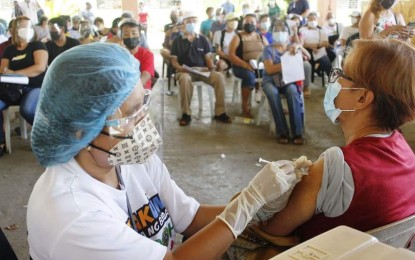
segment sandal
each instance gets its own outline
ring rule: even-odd
[[[191,120],[191,116],[184,113],[181,119],[179,124],[181,125],[179,126],[186,126],[190,124]]]
[[[288,144],[289,141],[288,136],[284,135],[280,135],[279,140],[278,138],[278,143],[283,144]]]
[[[231,123],[232,121],[230,117],[225,113],[222,113],[222,114],[218,116],[214,116],[214,119],[219,121],[223,123]]]
[[[295,138],[294,136],[293,143],[296,145],[303,145],[305,141],[304,140],[302,137],[303,136],[296,136]]]

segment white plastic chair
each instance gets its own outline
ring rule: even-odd
[[[3,110],[4,124],[5,132],[5,136],[6,148],[9,154],[10,152],[11,154],[11,124],[10,126],[11,120],[11,116],[10,118],[11,113],[18,113],[20,108],[19,106],[9,106],[7,109]],[[27,125],[25,120],[19,113],[20,119],[19,117],[20,126],[21,138],[26,139],[28,138],[27,131]]]
[[[212,118],[215,114],[214,113],[215,106],[214,99],[214,91],[213,87],[206,83],[202,81],[194,81],[192,83],[194,87],[197,87],[197,91],[199,106],[199,116],[201,115],[203,108],[203,98],[202,94],[203,90],[203,86],[205,86],[208,91],[209,99],[210,110],[211,116]],[[180,87],[178,87],[179,92],[178,90],[177,107],[177,117],[179,120],[182,116],[181,102]]]

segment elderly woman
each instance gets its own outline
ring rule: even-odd
[[[273,44],[265,47],[263,54],[264,69],[263,82],[263,89],[268,99],[278,136],[278,142],[281,144],[287,144],[289,140],[289,131],[282,106],[280,95],[282,94],[286,96],[287,100],[292,135],[294,144],[302,145],[304,141],[302,136],[303,132],[303,127],[302,116],[303,110],[302,105],[301,94],[302,90],[294,83],[285,84],[282,80],[282,71],[281,56],[288,51],[289,37],[289,32],[283,21],[277,20],[274,26],[274,30],[272,34],[273,40]],[[309,57],[311,55],[300,45],[296,46],[292,45],[290,48],[291,54],[295,54],[297,50],[301,50],[303,54]]]
[[[304,240],[315,236],[339,225],[346,225],[362,231],[366,231],[404,218],[415,214],[415,155],[398,129],[402,125],[415,119],[415,48],[408,44],[392,39],[390,40],[355,40],[353,48],[345,60],[344,70],[334,68],[330,74],[329,83],[324,100],[324,107],[327,115],[332,122],[340,125],[343,131],[346,144],[344,147],[332,147],[325,151],[309,170],[309,174],[295,187],[285,208],[260,227],[268,233],[279,236],[285,236],[293,233],[298,235]]]
[[[148,113],[151,97],[150,90],[144,90],[140,80],[139,63],[128,51],[116,44],[102,43],[93,43],[75,47],[59,55],[50,66],[46,75],[32,133],[32,147],[35,155],[46,170],[36,183],[29,200],[27,216],[28,240],[32,259],[212,259],[220,257],[251,220],[254,214],[266,204],[285,195],[296,174],[286,174],[274,163],[268,164],[257,174],[236,200],[229,203],[227,207],[202,205],[184,193],[171,178],[166,167],[155,153],[162,141]],[[190,238],[174,250],[176,232]]]
[[[229,58],[233,65],[233,72],[235,76],[242,79],[242,106],[243,116],[252,117],[250,111],[248,102],[251,91],[255,88],[255,79],[256,77],[255,70],[250,63],[250,60],[257,60],[260,56],[264,48],[268,43],[265,37],[262,36],[255,31],[257,23],[255,14],[248,14],[244,16],[243,25],[243,31],[237,34],[232,40],[229,46]]]
[[[29,78],[29,84],[21,87],[22,96],[20,103],[20,113],[29,124],[33,123],[37,103],[41,87],[47,66],[48,58],[48,53],[44,44],[38,41],[34,41],[35,35],[33,27],[29,19],[23,15],[14,20],[11,31],[12,39],[12,44],[5,49],[2,59],[1,58],[0,72],[8,74],[18,74],[26,76]],[[0,112],[0,156],[4,148],[3,119],[3,114]],[[10,105],[16,105],[8,103],[6,100],[0,100],[0,111],[6,108]]]

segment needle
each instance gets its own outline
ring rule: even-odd
[[[268,163],[270,163],[270,161],[265,160],[260,157],[258,160],[259,163],[263,162]]]

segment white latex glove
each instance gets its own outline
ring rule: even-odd
[[[265,204],[262,208],[260,208],[253,218],[253,223],[261,222],[265,221],[269,219],[277,212],[281,211],[285,207],[292,192],[296,184],[301,181],[303,175],[305,175],[308,173],[308,169],[313,163],[309,160],[308,160],[306,156],[302,156],[293,162],[286,160],[281,160],[276,162],[279,166],[283,173],[279,177],[284,185],[290,187],[283,194],[274,200],[270,202]]]
[[[246,188],[242,190],[238,197],[236,198],[227,205],[225,209],[218,217],[220,219],[228,225],[234,235],[235,239],[243,231],[257,211],[266,205],[275,201],[292,187],[289,183],[293,182],[296,178],[295,174],[287,175],[280,167],[278,162],[272,162],[268,164],[254,177]],[[294,179],[291,181],[286,181],[286,175],[291,177],[287,179]]]

